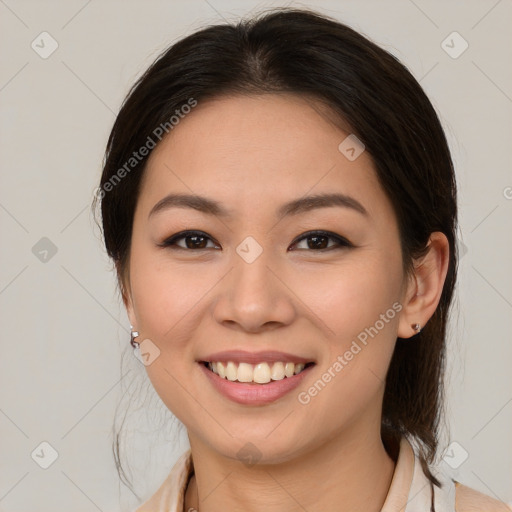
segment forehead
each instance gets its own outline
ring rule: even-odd
[[[339,192],[356,198],[371,212],[378,213],[379,207],[390,207],[377,179],[371,157],[365,150],[355,159],[350,159],[339,148],[350,134],[349,128],[343,129],[332,123],[324,113],[325,107],[311,99],[292,95],[268,95],[255,96],[230,96],[200,103],[181,120],[153,151],[148,161],[141,190],[141,207],[146,211],[171,190],[214,197],[240,214],[262,210],[308,194]]]

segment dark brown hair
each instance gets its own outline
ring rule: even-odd
[[[147,156],[132,166],[114,186],[107,185],[138,149],[145,145],[157,128],[165,123],[192,98],[199,103],[222,95],[243,94],[291,93],[314,99],[326,106],[342,127],[347,127],[362,141],[373,160],[380,183],[393,205],[399,228],[405,273],[411,272],[414,259],[423,253],[431,232],[440,231],[448,238],[450,251],[448,271],[437,310],[415,340],[398,339],[387,375],[382,416],[382,437],[395,445],[403,434],[416,441],[423,470],[432,483],[440,485],[428,467],[434,460],[439,440],[439,429],[443,411],[446,325],[456,277],[457,259],[455,236],[457,225],[456,184],[450,152],[441,124],[431,103],[414,77],[396,58],[348,26],[312,11],[282,8],[266,12],[235,24],[222,24],[206,27],[177,42],[162,53],[131,89],[120,110],[108,140],[100,186],[101,212],[106,251],[116,264],[121,287],[128,261],[134,212]],[[118,469],[122,466],[115,450]]]

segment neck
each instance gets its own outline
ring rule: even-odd
[[[222,510],[234,510],[276,512],[287,510],[301,510],[329,512],[353,512],[363,510],[370,512],[380,512],[388,492],[396,463],[387,453],[378,431],[369,436],[369,432],[360,429],[356,432],[339,435],[313,450],[286,462],[277,464],[257,464],[249,466],[212,451],[198,439],[189,435],[195,471],[186,492],[184,510],[188,512],[191,508],[201,512],[212,512]]]

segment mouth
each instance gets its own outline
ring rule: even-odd
[[[204,367],[221,378],[229,381],[250,384],[267,384],[274,381],[281,381],[300,374],[315,364],[315,362],[309,362],[305,363],[301,362],[280,361],[266,362],[264,361],[256,364],[252,364],[247,362],[221,361],[199,361]]]

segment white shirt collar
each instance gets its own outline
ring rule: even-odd
[[[431,510],[432,488],[434,488],[435,512],[455,512],[455,482],[444,473],[436,468],[430,469],[442,484],[442,488],[432,485],[423,472],[420,462],[408,440],[402,436],[398,457],[389,491],[381,512],[426,512]],[[138,512],[182,512],[184,507],[184,498],[188,482],[193,470],[193,464],[190,448],[179,457],[172,470],[157,492],[135,511]]]

